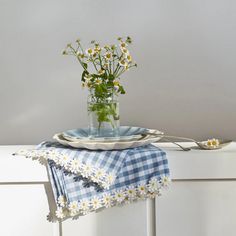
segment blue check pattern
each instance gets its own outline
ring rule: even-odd
[[[130,149],[118,151],[95,151],[81,150],[62,147],[58,144],[46,142],[38,148],[57,148],[75,158],[76,157],[82,160],[82,161],[102,168],[109,172],[115,173],[116,178],[113,184],[107,189],[101,188],[98,184],[84,178],[75,174],[69,174],[61,168],[58,168],[53,161],[48,160],[48,166],[49,174],[55,198],[56,200],[60,196],[65,196],[68,202],[69,203],[74,201],[91,200],[94,196],[101,198],[104,193],[112,194],[112,193],[126,189],[129,187],[136,187],[141,185],[145,185],[153,178],[160,179],[164,176],[169,176],[168,162],[166,157],[166,153],[159,148],[151,144],[146,146]]]

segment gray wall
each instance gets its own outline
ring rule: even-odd
[[[139,65],[138,69],[128,72],[123,78],[128,93],[120,99],[122,124],[136,125],[160,129],[169,134],[180,135],[203,139],[214,136],[235,139],[236,99],[235,87],[236,65],[236,2],[232,0],[159,0],[133,1],[121,0],[117,1],[105,0],[36,0],[0,0],[0,108],[0,144],[33,144],[49,138],[56,132],[63,130],[87,125],[86,112],[86,92],[81,89],[80,82],[81,69],[74,58],[64,57],[60,54],[65,45],[79,37],[85,42],[96,39],[103,43],[110,43],[121,35],[131,35],[135,42],[132,49],[133,55]]]

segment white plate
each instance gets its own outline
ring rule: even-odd
[[[119,136],[117,137],[92,137],[91,138],[90,133],[88,128],[81,128],[69,130],[62,132],[63,137],[67,140],[72,142],[80,140],[87,141],[102,142],[113,141],[122,141],[127,140],[125,141],[136,139],[136,140],[141,138],[143,136],[140,134],[143,134],[147,132],[150,132],[150,130],[145,128],[128,126],[120,126],[119,129]]]
[[[128,140],[119,141],[121,140],[115,141],[110,141],[110,140],[102,142],[96,142],[88,140],[83,140],[70,141],[64,138],[62,134],[63,133],[55,134],[53,138],[57,141],[63,145],[72,147],[77,148],[83,148],[91,150],[120,150],[124,149],[133,148],[150,144],[156,142],[161,139],[161,135],[164,133],[156,130],[148,130],[148,132],[155,132],[156,134],[160,134],[160,136],[156,137],[149,135],[144,136],[143,138],[131,140],[126,141]]]

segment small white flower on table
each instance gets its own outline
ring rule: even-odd
[[[146,187],[143,183],[143,185],[139,185],[138,188],[138,192],[141,197],[145,195],[147,191],[146,192]]]
[[[113,174],[109,173],[106,177],[106,181],[108,184],[112,184],[114,182],[115,178],[115,176]]]
[[[82,176],[86,178],[87,178],[91,175],[92,171],[92,166],[88,164],[84,165],[82,167]]]
[[[81,200],[79,204],[79,209],[83,212],[81,213],[85,214],[89,211],[90,205],[88,200],[84,199],[85,200]]]
[[[71,160],[69,169],[70,169],[71,172],[76,173],[79,171],[80,163],[78,160],[74,159],[72,160]]]
[[[68,164],[69,160],[69,156],[67,155],[62,155],[61,157],[60,155],[59,161],[58,159],[59,165],[66,167],[65,166]]]
[[[71,216],[76,216],[74,215],[78,214],[79,209],[78,206],[78,202],[76,201],[74,201],[70,203],[68,207],[69,211]]]
[[[208,139],[207,143],[206,143],[208,147],[217,148],[219,145],[220,144],[218,139],[212,138],[214,139]]]
[[[130,186],[126,191],[126,195],[127,195],[129,200],[132,200],[136,198],[136,189],[132,186]]]
[[[125,195],[121,190],[116,192],[115,191],[115,196],[114,197],[117,202],[120,203],[123,201],[124,201],[125,197]]]
[[[108,208],[112,206],[112,198],[110,194],[106,193],[104,193],[102,197],[102,202],[106,208]]]
[[[102,169],[98,169],[95,173],[95,178],[100,179],[103,177],[104,177],[105,173],[106,172]]]
[[[57,209],[55,213],[57,218],[62,219],[65,217],[64,211],[62,207],[61,207],[57,208]]]
[[[159,184],[156,178],[152,178],[149,182],[148,187],[149,192],[153,193],[157,192],[159,188]]]
[[[91,201],[92,210],[93,209],[95,210],[101,207],[102,206],[101,203],[100,199],[96,197],[94,197]]]
[[[59,206],[61,207],[65,207],[66,205],[66,200],[65,196],[62,195],[58,197],[57,201]]]
[[[160,179],[162,180],[160,181],[162,186],[164,187],[168,187],[171,181],[169,177],[168,176],[164,176]]]

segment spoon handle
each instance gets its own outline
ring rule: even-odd
[[[164,137],[163,139],[165,139],[165,140],[170,142],[176,145],[182,149],[184,151],[190,151],[191,149],[192,148],[184,147],[181,145],[175,142],[170,140],[170,139]]]
[[[149,133],[145,133],[145,135],[148,134],[146,135],[160,136],[163,138],[175,138],[185,140],[191,141],[197,143],[197,141],[193,139],[184,137],[177,136],[173,136],[161,134]]]

